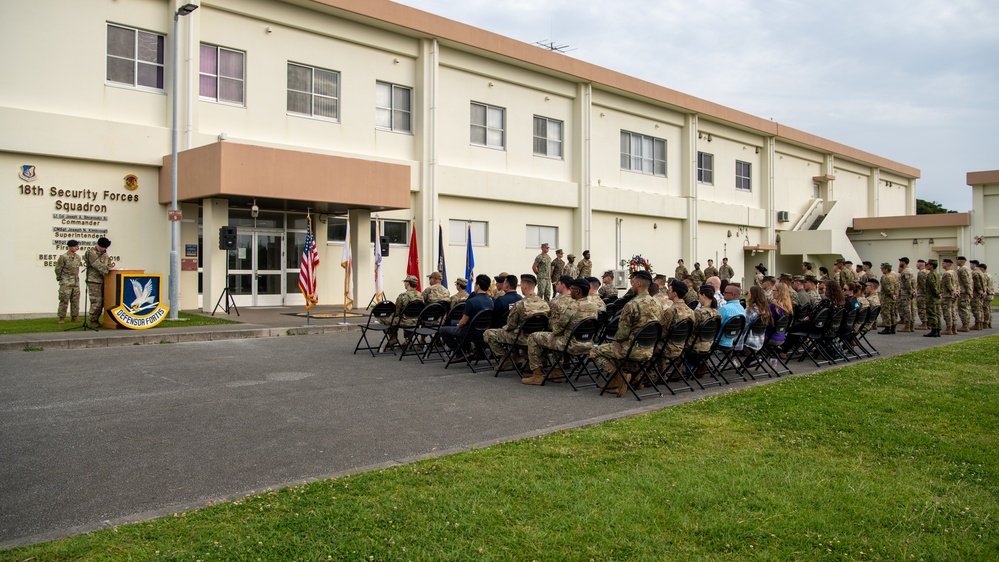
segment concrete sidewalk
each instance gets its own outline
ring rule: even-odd
[[[66,324],[66,331],[0,335],[0,351],[22,351],[27,348],[43,350],[97,348],[153,344],[244,339],[297,335],[335,333],[356,330],[358,325],[367,322],[367,309],[354,310],[344,318],[342,306],[313,306],[310,319],[304,316],[305,306],[240,308],[238,316],[234,309],[228,315],[221,312],[216,313],[215,317],[236,321],[241,324],[231,324],[200,326],[184,326],[184,320],[173,322],[166,320],[157,327],[145,330],[113,329],[101,328],[97,331],[72,329],[80,324]],[[187,313],[211,316],[198,310],[192,310]]]

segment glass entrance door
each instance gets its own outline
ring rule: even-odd
[[[283,231],[240,229],[237,235],[237,249],[229,253],[229,288],[237,306],[284,306],[284,235]]]

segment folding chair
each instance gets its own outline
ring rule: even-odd
[[[786,354],[790,357],[797,356],[800,363],[806,356],[819,366],[818,362],[812,352],[818,353],[818,343],[824,334],[829,320],[830,313],[829,309],[823,309],[817,313],[814,320],[810,326],[804,325],[804,322],[797,322],[792,326],[787,335],[791,337],[798,338],[798,342],[793,349],[789,349]]]
[[[459,302],[452,308],[448,311],[448,315],[446,325],[456,326],[464,314],[464,311],[466,303],[464,302]]]
[[[634,374],[631,381],[621,377],[628,390],[640,401],[642,397],[653,396],[663,396],[656,383],[656,376],[650,375],[651,360],[655,357],[653,352],[662,334],[662,324],[657,321],[652,321],[643,326],[635,335],[624,357],[613,361],[615,372],[628,372]],[[654,390],[642,394],[638,394],[638,386],[646,383]],[[634,356],[642,350],[646,350],[650,353],[647,358],[639,359]],[[601,395],[608,390],[618,388],[605,385],[601,391]],[[651,372],[655,372],[653,366]]]
[[[768,378],[772,378],[771,373],[775,373],[769,362],[770,358],[767,352],[765,335],[767,330],[767,325],[766,320],[762,317],[757,317],[749,327],[747,333],[752,335],[754,338],[764,338],[759,349],[746,348],[752,353],[741,362],[744,369],[744,373],[749,375],[754,381],[760,375],[765,374]],[[780,319],[785,321],[786,327],[786,316]],[[762,374],[759,372],[762,368]]]
[[[522,350],[526,356],[527,345],[521,345],[519,341],[533,333],[545,330],[548,326],[548,317],[546,313],[536,313],[526,318],[519,327],[512,344],[503,344],[504,353],[498,360],[498,364],[501,364],[508,359],[519,376],[523,377],[524,366],[516,361],[516,353]],[[499,375],[498,369],[495,376]]]
[[[575,392],[583,388],[598,387],[598,383],[591,372],[586,367],[590,347],[586,347],[589,343],[591,347],[599,329],[599,321],[595,318],[588,318],[579,322],[574,326],[566,343],[561,349],[549,351],[545,354],[552,359],[549,365],[544,371],[544,379],[541,383],[542,387],[556,367],[560,368],[565,378],[570,384]],[[590,383],[578,384],[578,379],[585,375],[590,379]],[[576,351],[582,348],[587,350],[582,353]]]
[[[606,343],[612,341],[617,331],[620,319],[620,312],[612,317],[608,314],[605,314],[602,320],[598,314],[598,319],[601,323],[595,341],[598,344]]]
[[[869,307],[867,319],[864,324],[857,332],[855,340],[859,345],[862,342],[861,348],[870,359],[875,354],[880,355],[880,353],[869,341],[866,336],[869,331],[877,325],[877,318],[881,311],[881,305]]]
[[[387,319],[395,313],[396,309],[395,304],[391,302],[386,301],[378,304],[371,310],[366,324],[361,326],[361,335],[355,347],[354,354],[361,349],[368,350],[374,358],[383,338],[379,338],[379,344],[372,346],[367,337],[369,331],[382,334],[384,336],[385,332],[391,326],[387,323]],[[362,348],[362,342],[366,345]]]
[[[464,361],[473,373],[487,370],[477,365],[480,361],[485,360],[489,370],[493,368],[492,363],[484,349],[482,334],[485,330],[490,328],[494,314],[494,310],[482,310],[470,319],[468,326],[463,333],[456,347],[450,350],[446,364],[445,369],[459,358]]]
[[[791,324],[792,319],[790,315],[785,315],[778,320],[774,327],[774,332],[767,339],[764,344],[763,349],[770,362],[770,369],[775,375],[780,376],[783,374],[793,374],[793,372],[785,361],[781,356],[781,347],[784,342],[778,342],[774,340],[774,336],[778,334],[782,334],[786,337]],[[780,368],[773,364],[779,364]]]
[[[400,362],[410,351],[417,356],[421,363],[425,363],[424,356],[430,354],[429,345],[434,341],[438,331],[447,315],[447,308],[441,301],[425,306],[420,312],[416,326],[404,329],[406,341],[399,358]],[[421,350],[417,351],[417,345],[421,346]]]
[[[390,327],[394,328],[397,341],[400,336],[406,335],[402,333],[406,328],[402,326],[403,321],[411,320],[415,324],[418,320],[420,314],[425,305],[422,301],[413,301],[405,306],[400,314],[396,314]],[[382,343],[384,346],[384,351],[391,352],[394,356],[394,347],[405,347],[399,343],[390,344],[390,340],[389,329],[383,334]]]
[[[688,318],[678,322],[661,338],[654,362],[661,383],[671,394],[675,395],[677,390],[694,391],[694,389],[683,375],[684,357],[690,342],[693,329],[693,321]],[[667,356],[670,345],[682,347],[680,353],[672,357]],[[682,382],[686,387],[675,389],[669,384],[670,382]],[[677,380],[670,381],[670,377]]]
[[[708,361],[712,354],[716,338],[721,328],[721,319],[716,316],[705,321],[692,335],[692,339],[688,351],[684,354],[682,375],[688,382],[692,377],[700,388],[704,389],[709,386],[724,384],[716,378],[715,382],[704,384],[697,378],[695,370]],[[711,348],[706,351],[697,351],[696,345],[710,342]]]
[[[847,358],[834,347],[838,339],[838,331],[843,322],[845,316],[845,312],[843,308],[837,308],[830,318],[826,328],[821,334],[816,343],[816,349],[823,358],[821,361],[815,361],[817,366],[828,364],[836,364],[836,355],[840,356],[845,362]]]
[[[743,316],[733,316],[726,321],[722,327],[720,333],[714,344],[713,351],[708,360],[709,371],[713,378],[720,379],[726,384],[732,384],[723,373],[730,368],[745,381],[750,380],[742,373],[743,369],[736,352],[735,347],[739,344],[746,326],[747,317]],[[723,337],[732,340],[732,346],[723,346],[719,343]]]
[[[846,355],[848,351],[855,359],[859,360],[864,358],[858,354],[853,342],[856,334],[854,327],[860,311],[856,308],[845,312],[842,322],[833,343],[844,358],[848,361],[851,359]],[[864,318],[866,319],[867,310],[864,310]]]

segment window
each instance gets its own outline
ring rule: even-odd
[[[245,53],[212,45],[202,44],[200,48],[200,97],[203,99],[232,104],[244,105],[245,72],[244,63]]]
[[[407,87],[381,82],[376,82],[376,114],[375,123],[377,128],[400,132],[408,133],[412,131],[412,111],[411,107],[412,89]]]
[[[505,109],[472,102],[471,107],[471,121],[470,142],[475,145],[503,149],[505,145]]]
[[[342,243],[346,241],[347,217],[340,217],[328,216],[327,221],[327,242],[338,242]]]
[[[698,152],[697,157],[697,182],[708,184],[713,184],[713,155],[708,153]]]
[[[122,84],[138,88],[162,91],[164,87],[164,63],[165,37],[154,33],[108,24],[107,29],[107,57],[106,80],[111,83]]]
[[[736,161],[735,165],[736,187],[738,189],[750,191],[751,189],[751,163]]]
[[[563,142],[563,122],[538,116],[534,116],[533,139],[533,150],[535,155],[551,157],[552,158],[561,159],[563,154],[563,150],[562,146]]]
[[[338,111],[339,85],[339,72],[321,69],[292,63],[288,63],[287,88],[287,112],[296,114],[337,120],[339,115]]]
[[[666,141],[626,131],[621,131],[621,169],[666,177]]]
[[[488,246],[488,223],[483,221],[459,220],[449,220],[449,245],[462,246],[466,244],[466,237],[467,227],[470,227],[473,246]]]
[[[558,248],[558,228],[551,226],[527,225],[526,232],[526,248],[540,248],[542,243],[547,243],[554,248]]]

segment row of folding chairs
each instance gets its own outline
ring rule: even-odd
[[[809,359],[817,366],[874,357],[881,354],[866,336],[874,327],[881,310],[880,305],[863,309],[846,310],[839,308],[832,312],[828,308],[817,312],[812,322],[798,322],[789,330],[789,335],[795,338],[795,343],[785,351],[789,359],[796,358],[799,362]]]

